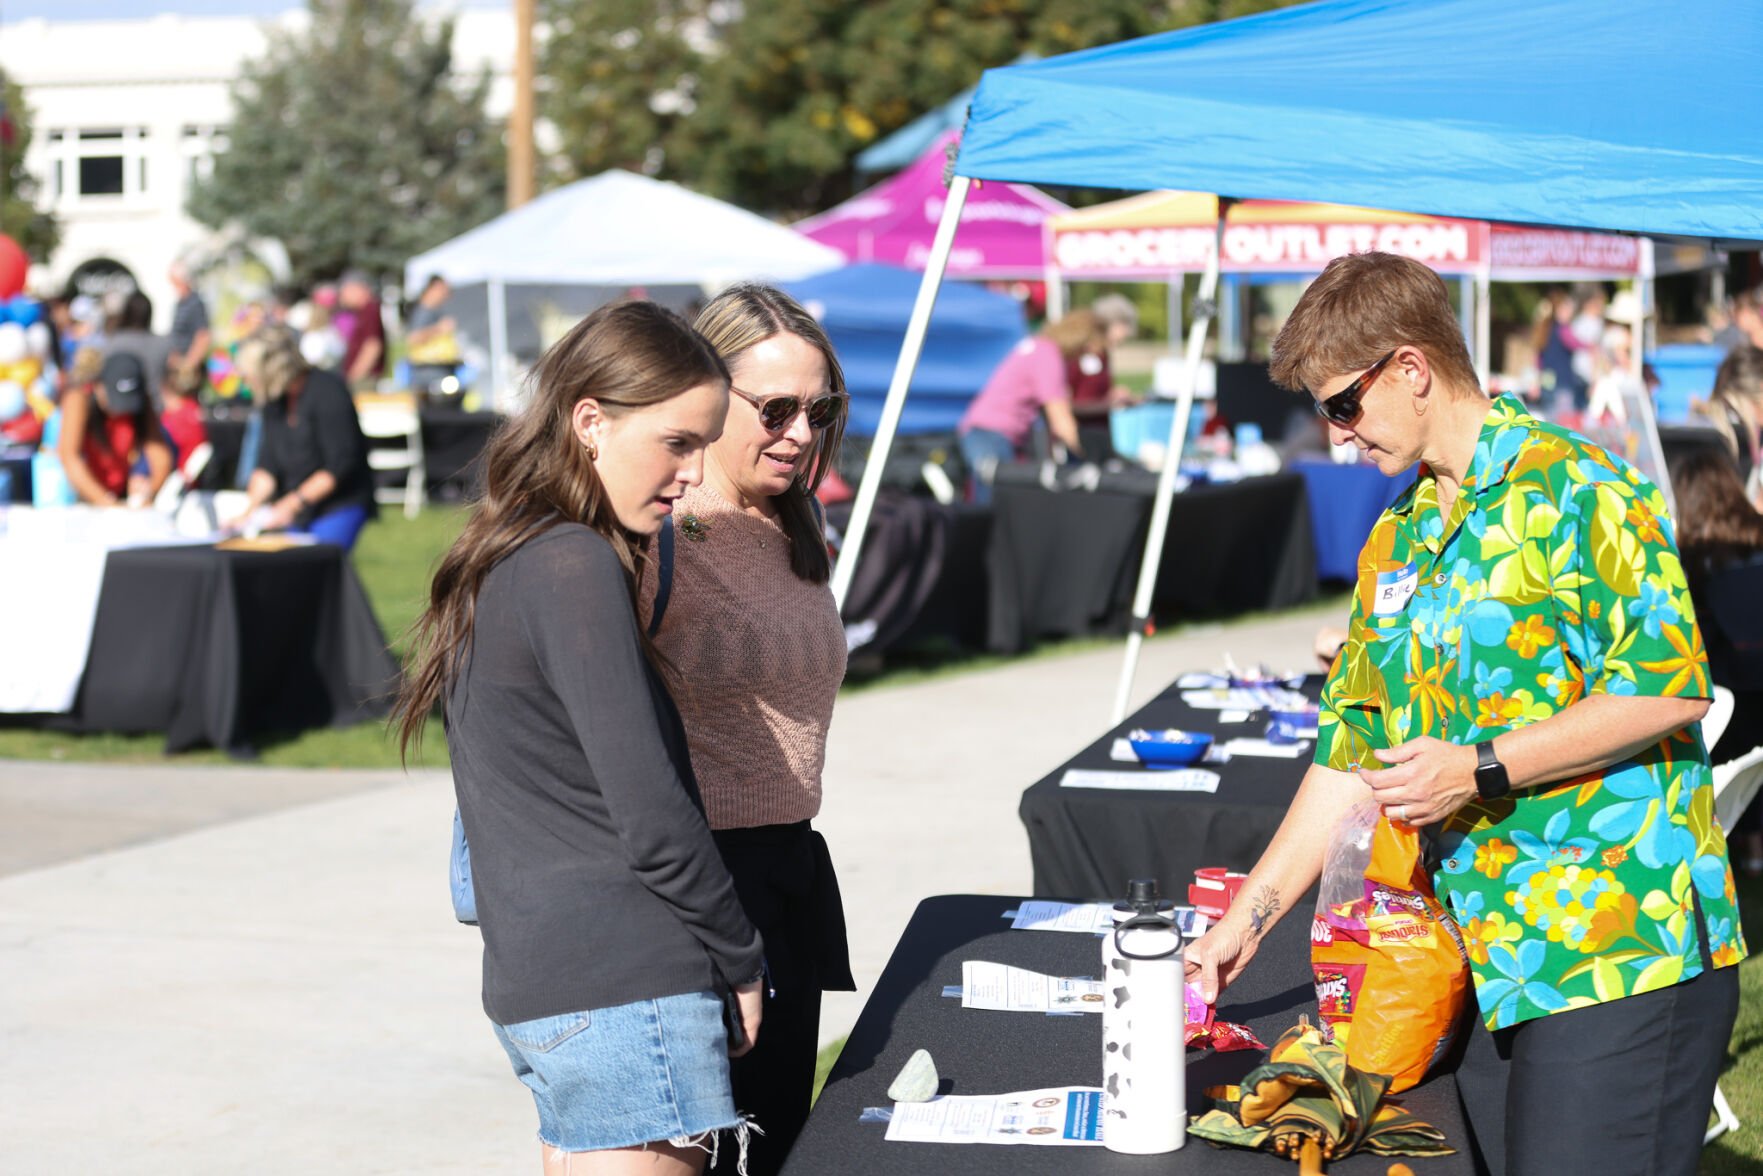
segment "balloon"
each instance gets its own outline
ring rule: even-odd
[[[16,323],[6,322],[0,324],[0,366],[15,364],[25,359],[28,353],[28,339],[24,328]]]
[[[0,422],[6,422],[25,413],[29,409],[24,387],[17,382],[8,380],[0,383]]]
[[[0,321],[10,320],[28,328],[40,322],[42,318],[42,307],[38,301],[26,295],[21,294],[11,298],[0,307]]]
[[[39,360],[49,359],[53,338],[46,323],[37,321],[26,324],[27,351],[30,356]]]
[[[10,237],[0,234],[0,299],[9,299],[23,291],[30,260],[22,248]]]

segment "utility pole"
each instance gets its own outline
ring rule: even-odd
[[[534,118],[534,83],[533,28],[535,21],[536,0],[513,0],[515,20],[514,99],[509,119],[507,153],[507,206],[512,210],[530,201],[534,195],[535,159],[533,126]]]

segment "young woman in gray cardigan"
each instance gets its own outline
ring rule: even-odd
[[[442,705],[459,807],[469,841],[484,954],[484,1007],[517,1075],[534,1092],[545,1173],[642,1171],[687,1176],[700,1171],[727,1130],[745,1152],[747,1126],[734,1111],[728,1062],[759,1034],[762,943],[740,904],[705,821],[679,718],[632,607],[634,577],[678,496],[702,480],[705,447],[723,430],[728,372],[713,350],[677,316],[649,303],[628,301],[592,313],[548,352],[536,371],[531,402],[488,447],[484,498],[435,575],[429,607],[417,624],[419,650],[394,717],[407,748],[435,705]]]

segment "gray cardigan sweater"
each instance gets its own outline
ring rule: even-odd
[[[456,793],[471,851],[484,953],[483,1007],[494,1021],[505,1024],[747,982],[761,969],[761,939],[744,913],[707,826],[679,717],[665,687],[643,654],[623,569],[607,541],[586,526],[562,523],[525,543],[488,573],[478,593],[472,642],[447,697],[445,715]]]

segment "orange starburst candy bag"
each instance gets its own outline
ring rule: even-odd
[[[1422,863],[1417,829],[1385,819],[1375,803],[1367,802],[1352,809],[1336,828],[1327,855],[1312,934],[1312,964],[1320,1016],[1327,1031],[1355,1069],[1390,1076],[1392,1093],[1415,1086],[1448,1049],[1466,997],[1468,967],[1460,932],[1435,896]]]

